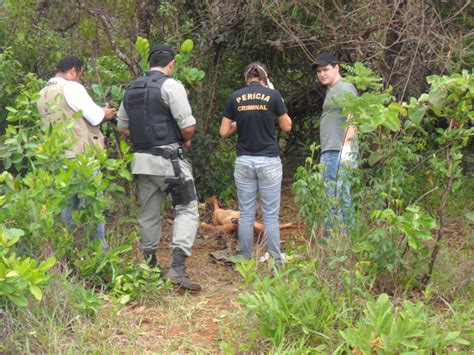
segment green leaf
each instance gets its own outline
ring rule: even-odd
[[[420,244],[420,242],[414,235],[408,234],[408,243],[411,248],[415,249],[415,250],[419,248]]]
[[[42,295],[43,295],[41,290],[38,286],[34,285],[31,285],[29,288],[30,291],[35,298],[39,301],[42,299]]]
[[[140,66],[143,71],[145,71],[148,69],[148,65],[149,45],[149,41],[145,38],[139,37],[138,36],[135,45],[135,47],[138,52],[140,55]]]
[[[428,98],[429,102],[433,107],[433,109],[438,116],[441,115],[437,113],[441,108],[448,93],[444,90],[440,90],[438,91],[431,91]]]
[[[129,170],[121,170],[119,174],[121,177],[129,181],[132,181],[133,180],[133,176],[130,172]]]
[[[22,295],[8,295],[8,298],[16,305],[20,307],[24,307],[28,305],[28,301],[26,297]]]
[[[468,211],[464,213],[465,216],[469,221],[474,222],[474,211]]]
[[[181,52],[186,53],[188,53],[192,51],[193,49],[193,41],[191,39],[187,39],[182,43],[181,48]]]
[[[135,45],[135,47],[140,54],[140,55],[144,56],[143,55],[147,56],[149,51],[149,43],[148,39],[138,36]]]
[[[400,121],[398,117],[398,112],[395,110],[391,110],[390,108],[387,110],[385,122],[382,125],[389,129],[393,131],[398,131],[400,128]]]
[[[92,87],[93,92],[102,99],[106,98],[105,97],[105,91],[103,87],[103,86],[97,84],[93,84]]]
[[[8,106],[4,108],[6,109],[6,110],[13,113],[17,113],[19,111],[14,108],[10,106]]]
[[[120,150],[122,154],[128,154],[129,150],[130,152],[130,147],[125,140],[121,140],[120,143]]]
[[[406,115],[407,111],[406,108],[401,105],[401,104],[393,102],[387,107],[390,109],[396,111],[401,114],[404,115]]]
[[[180,65],[183,61],[184,57],[183,59],[183,55],[178,53],[175,57],[174,59],[175,59],[177,65]]]
[[[5,228],[3,231],[10,239],[14,237],[21,237],[25,235],[25,233],[22,229],[10,228]]]
[[[409,113],[409,117],[412,122],[417,126],[419,127],[424,116],[425,116],[426,112],[426,107],[416,107],[418,108],[414,108],[412,112],[410,109]]]
[[[131,300],[131,296],[127,294],[122,296],[121,296],[119,300],[119,303],[122,304],[126,304]]]
[[[368,160],[369,165],[372,167],[377,163],[383,158],[383,154],[380,152],[372,152],[369,157]]]
[[[11,116],[9,115],[6,119],[6,121],[11,123],[14,122],[18,121],[19,119],[19,117],[15,116]]]
[[[45,261],[41,262],[41,263],[39,266],[40,270],[44,272],[45,271],[49,270],[56,262],[56,258],[54,257],[50,257]]]

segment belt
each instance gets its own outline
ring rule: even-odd
[[[135,152],[151,154],[157,156],[161,156],[166,159],[170,159],[172,164],[175,177],[182,178],[182,173],[181,169],[179,165],[179,159],[184,160],[184,154],[183,149],[184,148],[180,147],[176,149],[162,148],[155,147],[153,148],[139,149]]]
[[[134,152],[151,154],[157,156],[161,156],[165,158],[165,159],[169,159],[173,160],[178,158],[179,157],[179,153],[177,149],[173,149],[159,148],[156,147],[154,148],[138,149]]]

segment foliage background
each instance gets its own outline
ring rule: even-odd
[[[307,230],[301,241],[288,250],[291,257],[287,271],[274,276],[252,264],[237,267],[250,291],[238,297],[247,316],[242,332],[251,324],[251,345],[222,342],[223,352],[256,351],[311,353],[360,349],[365,354],[384,345],[388,353],[403,346],[434,351],[470,346],[464,338],[472,315],[472,261],[472,240],[466,240],[473,220],[457,212],[472,210],[473,168],[472,117],[454,102],[464,102],[464,107],[473,107],[469,91],[437,90],[451,80],[470,87],[473,74],[452,74],[472,69],[474,55],[472,1],[341,0],[323,1],[291,0],[202,1],[110,0],[3,0],[0,4],[0,119],[2,170],[0,189],[2,257],[0,276],[11,279],[0,292],[14,304],[1,305],[0,317],[7,325],[0,333],[10,338],[2,350],[57,352],[65,349],[101,351],[102,326],[112,324],[118,309],[101,307],[103,300],[119,303],[161,301],[162,291],[168,289],[157,273],[144,265],[136,266],[132,248],[138,233],[129,214],[135,201],[126,164],[130,159],[128,147],[111,134],[109,153],[89,162],[84,156],[83,165],[92,164],[93,170],[71,165],[61,173],[62,133],[38,130],[34,95],[54,73],[57,61],[66,54],[80,55],[88,63],[84,82],[98,104],[119,104],[123,87],[142,72],[140,64],[148,44],[167,42],[178,50],[185,39],[191,39],[195,45],[184,64],[204,71],[204,80],[185,81],[199,127],[191,151],[200,199],[216,193],[229,204],[235,203],[232,176],[235,142],[218,139],[218,129],[226,97],[243,85],[242,70],[252,60],[268,64],[271,81],[281,91],[294,122],[291,135],[279,134],[286,175],[291,176],[299,165],[294,188]],[[329,244],[314,251],[314,228],[327,218],[320,202],[324,190],[316,164],[320,109],[325,91],[316,81],[310,65],[317,52],[331,50],[346,63],[362,63],[373,72],[350,66],[345,74],[368,84],[367,95],[347,107],[384,121],[370,128],[361,140],[364,153],[354,201],[363,207],[351,245]],[[107,209],[107,217],[114,218],[112,251],[104,258],[99,245],[84,245],[55,223],[75,170],[89,183],[92,204],[79,219],[84,223],[103,218],[95,212],[109,206],[118,194],[124,201]],[[431,243],[432,236],[447,244],[431,284],[432,255],[438,244]],[[461,224],[460,234],[445,230],[446,218]],[[423,303],[406,301],[392,304],[385,293],[397,299],[421,299]],[[433,109],[438,98],[450,103],[439,112]],[[42,300],[41,306],[25,305],[27,298]],[[89,170],[104,171],[103,177],[94,180]],[[75,339],[64,348],[64,337]],[[449,305],[444,313],[436,302]],[[452,75],[449,79],[431,76]],[[98,332],[90,335],[89,326]]]

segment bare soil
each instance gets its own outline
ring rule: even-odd
[[[193,254],[187,261],[187,272],[191,280],[202,284],[203,290],[197,293],[190,293],[179,290],[165,297],[164,301],[154,306],[130,305],[119,315],[136,335],[135,346],[131,343],[130,335],[125,332],[119,337],[125,348],[138,352],[183,353],[195,352],[216,353],[221,351],[219,344],[223,341],[231,343],[233,347],[241,343],[245,343],[246,339],[236,339],[234,336],[238,327],[246,327],[245,319],[235,313],[239,310],[238,295],[245,291],[241,278],[232,266],[214,262],[208,253],[224,249],[227,243],[231,242],[233,253],[236,253],[237,243],[237,236],[224,236],[218,233],[200,230],[199,229],[193,249]],[[285,243],[301,233],[296,217],[298,209],[293,200],[291,189],[291,179],[284,179],[281,204],[280,223],[294,222],[295,227],[281,231],[282,248],[284,251]],[[172,223],[172,215],[163,218],[163,233],[158,254],[160,265],[167,267],[170,262],[170,252],[169,248]],[[255,254],[257,259],[265,253],[265,247],[261,242],[259,236],[255,236]],[[201,222],[210,223],[210,210],[201,211]],[[259,219],[259,211],[256,218]]]

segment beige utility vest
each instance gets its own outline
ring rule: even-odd
[[[100,126],[92,126],[84,117],[74,118],[75,111],[69,106],[64,96],[64,89],[65,83],[61,81],[50,83],[40,91],[40,98],[37,103],[39,113],[44,116],[43,123],[48,125],[57,123],[59,121],[63,121],[66,125],[68,120],[75,120],[72,130],[74,137],[72,141],[73,146],[65,152],[65,156],[70,159],[83,152],[85,152],[88,146],[95,146],[99,149],[104,148],[104,138],[100,130]]]

